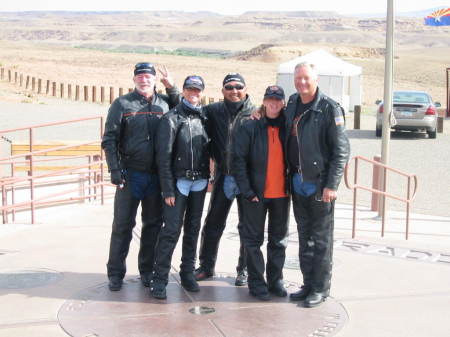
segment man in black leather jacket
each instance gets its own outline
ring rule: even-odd
[[[301,63],[296,66],[294,73],[294,82],[297,92],[290,97],[286,109],[286,129],[289,134],[285,146],[292,187],[292,196],[294,215],[296,220],[299,237],[299,253],[300,267],[303,275],[304,285],[299,291],[290,295],[291,300],[304,300],[305,307],[314,307],[325,301],[329,294],[331,282],[334,218],[334,205],[337,195],[337,189],[343,174],[344,167],[349,157],[350,148],[348,139],[345,132],[345,123],[343,111],[339,104],[321,92],[318,87],[318,76],[313,65],[306,63]]]
[[[162,205],[158,179],[156,174],[155,151],[155,139],[160,117],[179,102],[179,92],[173,85],[166,69],[161,67],[161,82],[165,85],[168,96],[159,94],[155,92],[156,71],[154,66],[150,63],[139,63],[135,66],[133,80],[135,84],[135,90],[116,99],[112,104],[109,110],[102,142],[102,148],[104,149],[112,183],[117,186],[114,203],[114,213],[107,270],[110,291],[120,291],[126,271],[126,266],[125,262],[128,252],[138,206],[141,202],[142,212],[142,227],[138,260],[138,266],[143,285],[148,287],[150,283],[154,260],[154,251],[159,232],[162,224]]]
[[[164,224],[158,240],[151,293],[153,297],[160,299],[166,299],[166,287],[171,266],[172,255],[183,227],[182,262],[180,266],[180,275],[181,285],[187,290],[193,292],[200,291],[194,273],[197,242],[201,223],[201,219],[209,175],[209,140],[205,128],[205,117],[202,110],[201,99],[204,88],[204,82],[200,76],[193,75],[186,78],[183,85],[183,98],[181,103],[162,117],[158,130],[157,149],[158,169],[164,201]]]
[[[215,166],[215,173],[212,193],[211,194],[208,212],[206,216],[201,235],[201,241],[199,255],[200,265],[196,272],[196,280],[203,280],[213,276],[215,268],[220,240],[226,225],[226,220],[235,196],[237,200],[239,217],[239,225],[241,220],[241,197],[237,194],[237,186],[230,172],[231,133],[234,126],[244,117],[248,117],[255,108],[247,94],[247,90],[244,78],[240,74],[230,73],[224,77],[222,92],[224,96],[224,101],[211,104],[205,107],[205,112],[208,119],[207,124],[207,131],[211,141],[211,153]],[[240,286],[247,284],[247,276],[244,246],[241,240],[235,285]]]

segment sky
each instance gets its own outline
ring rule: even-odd
[[[188,1],[184,0],[171,0],[167,1],[149,0],[116,1],[106,0],[80,0],[72,1],[50,0],[21,0],[11,1],[3,0],[0,4],[0,11],[24,11],[47,10],[88,11],[115,11],[144,10],[148,11],[157,10],[210,11],[222,14],[230,14],[234,15],[241,14],[246,11],[256,10],[261,11],[295,11],[312,10],[335,11],[341,14],[374,13],[381,13],[386,12],[387,0],[364,1],[360,0],[320,0],[306,1],[284,0],[265,1],[257,0],[225,0],[221,1],[203,0]],[[395,11],[400,12],[422,10],[437,7],[450,7],[449,0],[394,0]]]

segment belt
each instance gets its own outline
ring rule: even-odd
[[[192,180],[196,180],[200,178],[202,176],[202,172],[201,171],[191,170],[186,170],[185,173],[185,177]]]

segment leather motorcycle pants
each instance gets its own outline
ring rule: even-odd
[[[221,174],[219,178],[214,183],[210,198],[209,207],[201,233],[201,240],[199,252],[200,267],[205,270],[212,272],[214,272],[221,237],[226,226],[226,221],[233,202],[225,196],[223,188],[224,182],[224,175]],[[246,262],[244,245],[241,236],[238,263],[236,270],[241,271],[246,269]],[[238,232],[241,226],[242,212],[242,199],[240,195],[236,196],[239,222],[238,225]]]
[[[288,238],[289,208],[290,203],[288,197],[285,198],[265,199],[258,202],[254,202],[243,200],[243,217],[242,236],[247,254],[248,280],[248,285],[250,289],[256,289],[262,287],[274,285],[276,282],[283,279],[283,268],[285,260],[285,251],[287,246]],[[264,258],[261,250],[264,240],[264,232],[266,217],[268,214],[268,227],[267,260],[266,267],[264,264]],[[266,284],[264,277],[265,270],[267,283]]]
[[[126,261],[132,237],[132,231],[136,224],[136,214],[140,203],[142,210],[141,214],[142,226],[140,238],[140,245],[138,259],[138,266],[140,274],[152,273],[155,254],[155,247],[162,224],[162,203],[161,196],[159,191],[147,196],[142,201],[133,197],[130,186],[126,184],[122,189],[118,188],[116,190],[114,204],[114,216],[110,243],[109,258],[107,264],[107,271],[108,277],[117,277],[123,279],[126,273]]]
[[[191,191],[188,196],[184,196],[177,189],[175,193],[175,206],[169,206],[164,203],[164,225],[160,233],[156,251],[156,256],[153,281],[167,284],[171,265],[172,256],[183,227],[182,258],[181,257],[180,273],[193,273],[195,267],[196,255],[196,250],[201,222],[202,213],[203,209],[206,192],[206,187],[204,190],[196,192]]]
[[[316,195],[306,197],[293,193],[292,198],[294,215],[296,220],[299,239],[299,256],[300,268],[303,275],[304,285],[311,288],[313,291],[328,294],[330,289],[332,272],[333,238],[334,222],[334,202],[328,203],[316,200]]]

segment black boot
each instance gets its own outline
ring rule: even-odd
[[[117,277],[110,277],[108,286],[110,291],[118,291],[121,289],[123,282],[123,281],[121,278]]]
[[[212,277],[214,276],[214,272],[207,270],[200,266],[200,267],[195,270],[194,274],[197,281],[201,281]]]
[[[282,280],[279,280],[274,283],[275,284],[270,285],[268,289],[270,293],[271,293],[279,297],[285,297],[287,296],[287,292],[285,288]]]
[[[302,301],[306,299],[310,293],[311,292],[311,288],[307,286],[302,286],[300,290],[296,292],[290,294],[290,300],[295,301]]]
[[[182,287],[186,290],[192,292],[198,292],[200,289],[198,284],[194,275],[194,273],[184,272],[180,272],[180,278]]]
[[[237,271],[237,275],[235,281],[235,286],[243,286],[247,285],[248,281],[248,276],[247,271],[246,269],[242,269]]]
[[[154,282],[150,290],[150,292],[151,296],[157,299],[165,299],[167,298],[166,291],[166,284],[162,282]]]
[[[306,298],[304,303],[305,307],[311,308],[319,305],[326,300],[328,296],[326,292],[325,293],[319,292],[311,292]]]

